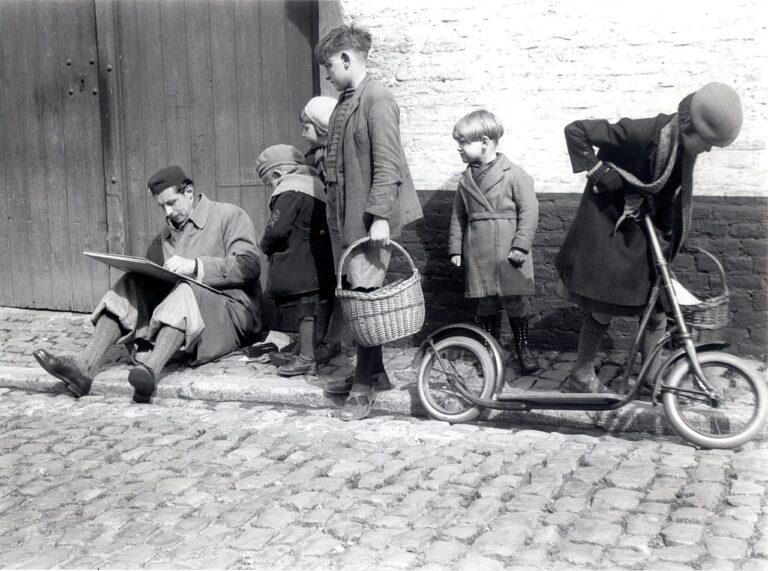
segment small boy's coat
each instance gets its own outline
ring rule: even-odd
[[[462,255],[462,263],[465,269],[465,297],[472,298],[500,295],[523,295],[534,294],[535,288],[531,250],[538,219],[538,203],[534,192],[533,179],[521,168],[515,165],[504,154],[499,154],[495,163],[483,178],[479,187],[475,184],[469,166],[461,177],[455,197],[450,232],[449,255]],[[507,259],[512,247],[527,251],[526,259],[520,268],[513,265]]]

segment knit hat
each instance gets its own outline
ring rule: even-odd
[[[258,175],[261,179],[270,171],[275,168],[282,165],[290,165],[292,166],[304,164],[304,156],[302,152],[293,146],[284,144],[277,144],[269,147],[262,152],[257,159],[256,166]]]
[[[327,134],[328,130],[330,117],[337,103],[335,98],[324,96],[320,96],[311,98],[300,115],[300,121],[304,123],[312,123],[317,133],[322,136]]]
[[[164,168],[153,175],[148,182],[148,187],[154,196],[160,194],[165,190],[172,186],[179,187],[183,187],[194,182],[187,177],[183,170],[178,165],[173,165]]]
[[[679,120],[682,132],[694,131],[710,144],[719,147],[725,147],[731,144],[739,134],[743,120],[741,104],[738,94],[729,86],[721,83],[712,82],[682,100],[678,109]]]

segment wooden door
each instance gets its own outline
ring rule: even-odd
[[[105,266],[91,261],[82,255],[83,250],[105,251],[107,231],[105,204],[94,6],[93,0],[1,0],[0,5],[0,76],[4,79],[0,107],[0,273],[0,305],[21,307],[89,311],[108,286],[109,276]]]
[[[146,181],[155,171],[169,164],[179,164],[194,181],[197,190],[216,200],[231,202],[242,206],[254,221],[258,238],[262,235],[268,218],[268,205],[264,187],[254,168],[259,153],[270,144],[287,143],[303,148],[298,117],[304,105],[313,95],[315,83],[312,49],[315,40],[316,2],[305,0],[121,0],[115,3],[115,50],[120,92],[121,143],[124,160],[125,247],[128,254],[143,255],[154,235],[162,228],[163,216],[146,189]]]

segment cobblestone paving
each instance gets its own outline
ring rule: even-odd
[[[436,569],[487,570],[521,567],[556,569],[768,569],[768,442],[754,442],[737,451],[703,451],[656,436],[624,438],[501,429],[489,426],[447,424],[410,418],[377,417],[347,424],[329,417],[327,410],[302,411],[229,403],[158,399],[154,405],[133,405],[121,397],[89,396],[78,401],[62,394],[34,394],[0,388],[0,568],[123,568]]]

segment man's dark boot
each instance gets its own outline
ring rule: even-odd
[[[539,368],[537,360],[531,354],[528,347],[528,317],[510,317],[509,320],[514,337],[515,348],[522,373],[526,375],[536,372]]]
[[[65,384],[66,388],[78,398],[89,394],[92,383],[92,378],[85,374],[73,358],[65,356],[59,357],[50,354],[46,351],[42,349],[33,351],[33,355],[42,368],[52,375],[59,379]]]

